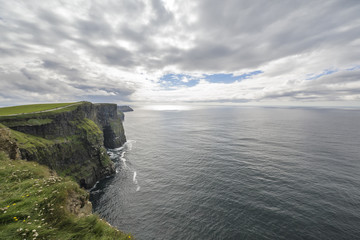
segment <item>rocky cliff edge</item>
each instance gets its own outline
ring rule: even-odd
[[[89,188],[98,180],[114,173],[114,165],[107,154],[106,148],[117,148],[124,144],[126,140],[120,114],[118,113],[117,104],[93,104],[89,102],[81,102],[58,110],[12,116],[4,116],[0,117],[0,150],[7,152],[10,158],[14,159],[19,158],[38,162],[47,166],[54,170],[61,175],[73,177],[82,187]]]

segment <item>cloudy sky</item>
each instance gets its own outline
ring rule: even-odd
[[[271,105],[329,105],[360,106],[360,0],[291,0],[222,0],[177,1],[173,0],[60,0],[46,1],[30,0],[18,1],[0,0],[0,102],[1,106],[41,102],[60,102],[84,100],[97,102],[169,104],[174,103],[187,103]]]

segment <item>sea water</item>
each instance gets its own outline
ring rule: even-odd
[[[97,213],[111,224],[121,230],[133,234],[137,240],[166,239],[207,239],[360,239],[360,111],[350,109],[276,108],[207,107],[194,109],[190,108],[142,110],[138,109],[126,115],[124,124],[128,141],[123,147],[109,151],[111,158],[115,161],[117,170],[114,176],[99,182],[91,192],[91,200]]]

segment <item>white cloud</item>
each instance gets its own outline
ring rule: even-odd
[[[0,106],[28,102],[81,100],[124,102],[237,102],[260,103],[274,102],[305,103],[325,103],[330,105],[336,102],[359,101],[360,75],[358,69],[351,71],[346,70],[360,65],[358,50],[360,46],[360,3],[356,1],[346,1],[334,0],[325,2],[282,1],[271,2],[263,0],[191,1],[130,0],[118,1],[113,0],[105,1],[38,1],[32,0],[11,2],[0,0],[0,80]],[[259,70],[263,73],[238,82],[228,83],[211,83],[203,79],[204,74],[227,73],[238,75]],[[178,80],[185,84],[194,79],[200,79],[198,84],[192,87],[175,86],[170,89],[163,88],[160,77],[170,73],[187,75]],[[309,76],[317,76],[328,70],[338,71],[309,81]]]

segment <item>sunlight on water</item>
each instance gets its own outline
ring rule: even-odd
[[[147,105],[142,108],[146,110],[165,111],[180,111],[193,110],[194,108],[193,106],[187,105]]]

